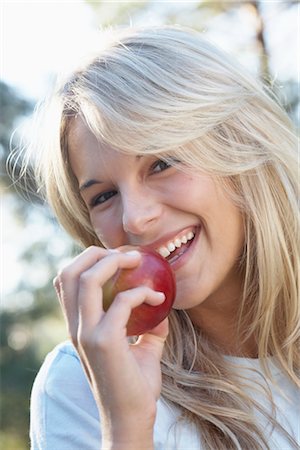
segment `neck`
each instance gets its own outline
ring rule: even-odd
[[[239,324],[239,314],[238,309],[239,301],[226,298],[219,298],[214,300],[208,299],[198,306],[187,311],[193,323],[201,329],[211,341],[219,347],[223,353],[228,355],[253,358],[257,357],[257,346],[253,336],[247,339],[242,338],[245,330],[245,325]]]

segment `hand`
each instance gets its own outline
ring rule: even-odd
[[[157,306],[164,301],[164,295],[142,286],[119,293],[107,312],[105,313],[102,306],[102,285],[120,268],[132,268],[138,265],[141,255],[137,252],[126,253],[94,247],[90,247],[72,261],[55,279],[54,283],[66,320],[71,339],[78,352],[84,367],[101,414],[103,440],[108,443],[121,443],[123,448],[144,448],[152,448],[153,427],[156,413],[156,403],[161,391],[161,376],[160,361],[168,329],[167,319],[150,332],[140,336],[135,344],[130,344],[126,335],[126,324],[133,308],[144,302]]]

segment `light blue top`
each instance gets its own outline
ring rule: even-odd
[[[77,353],[70,342],[65,342],[56,347],[46,358],[37,376],[33,386],[31,401],[31,415],[30,434],[32,450],[101,450],[101,431],[98,410]],[[179,415],[179,411],[160,399],[158,404],[154,435],[155,450],[202,450],[201,443],[195,429],[187,423],[175,423]],[[277,410],[277,419],[285,429],[291,433],[300,445],[300,390],[290,383],[277,367],[271,365],[272,374],[276,383],[270,386]],[[261,371],[259,361],[254,359],[229,357],[231,361],[237,365],[240,374],[245,374],[254,384],[256,379],[260,384],[267,383]],[[264,417],[259,412],[255,412],[259,418],[259,422],[267,436],[271,450],[289,450],[293,448],[279,432],[273,429]],[[256,390],[252,393],[256,400],[262,404],[270,411],[270,407],[256,385]],[[277,383],[281,390],[276,388]]]

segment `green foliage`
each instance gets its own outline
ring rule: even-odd
[[[32,111],[32,105],[29,101],[19,97],[17,93],[9,86],[0,80],[0,168],[2,181],[2,185],[7,186],[11,184],[5,168],[8,155],[10,151],[12,135],[13,130],[16,125],[18,118],[23,117]]]
[[[32,105],[27,100],[20,98],[12,88],[1,82],[0,87],[1,113],[0,143],[1,147],[1,170],[3,194],[2,205],[8,221],[5,225],[4,232],[10,236],[11,242],[6,243],[9,252],[19,244],[19,263],[24,272],[12,291],[7,293],[2,300],[3,309],[0,314],[0,342],[1,358],[0,365],[1,387],[0,422],[1,427],[0,438],[0,448],[8,450],[20,450],[29,448],[29,420],[30,394],[33,382],[45,356],[59,341],[66,339],[65,328],[52,284],[52,280],[57,271],[58,259],[72,251],[72,246],[67,239],[62,243],[62,236],[48,209],[35,201],[35,197],[30,197],[30,202],[18,194],[12,181],[5,170],[6,159],[9,153],[10,139],[15,127],[32,109]],[[44,234],[36,235],[27,232],[34,226],[44,230]],[[37,272],[34,285],[30,277],[26,276],[26,270],[31,273]],[[41,273],[48,275],[48,282],[42,282]],[[16,229],[15,235],[10,232],[10,228]]]
[[[47,304],[37,300],[37,304],[25,311],[2,312],[0,317],[1,323],[1,352],[2,356],[0,365],[1,377],[1,425],[2,435],[0,442],[4,439],[5,444],[1,448],[11,448],[17,450],[28,447],[29,433],[29,422],[30,394],[33,382],[40,367],[45,354],[52,349],[59,327],[59,318],[54,321],[49,318],[58,314],[53,302]],[[51,327],[52,339],[47,334],[47,327]],[[58,332],[59,337],[62,338],[62,333]]]
[[[0,144],[5,150],[7,156],[9,149],[9,144],[12,130],[14,126],[17,119],[22,116],[26,115],[32,111],[32,106],[29,101],[19,97],[17,93],[9,86],[2,81],[0,81],[0,128]]]
[[[16,435],[13,429],[12,430],[8,430],[4,432],[0,432],[0,447],[1,449],[10,450],[24,450],[29,448],[29,442],[25,442],[23,438],[18,435]]]
[[[2,358],[0,367],[1,371],[2,392],[1,411],[1,428],[7,436],[11,433],[18,436],[18,440],[23,442],[23,446],[28,440],[29,410],[29,400],[31,387],[33,379],[37,372],[40,362],[33,344],[27,341],[29,336],[29,327],[30,317],[14,313],[1,313],[1,346]],[[16,346],[13,350],[10,345]],[[21,324],[22,328],[17,328]]]

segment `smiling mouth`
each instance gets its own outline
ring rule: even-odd
[[[176,236],[173,240],[170,240],[167,244],[160,247],[155,250],[171,264],[173,263],[185,253],[188,249],[193,241],[196,233],[196,229],[187,232],[181,235]]]

